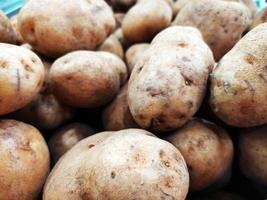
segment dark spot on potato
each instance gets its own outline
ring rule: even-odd
[[[255,62],[256,58],[251,54],[247,54],[244,59],[245,59],[246,62],[250,64],[253,64]]]
[[[25,75],[26,79],[29,79],[30,78],[29,74],[27,74]]]
[[[113,170],[111,173],[111,177],[113,180],[116,176],[116,174]]]
[[[130,145],[130,148],[133,149],[134,147],[134,145]]]
[[[143,68],[143,65],[142,65],[137,68],[137,72],[140,73]]]
[[[194,105],[192,101],[188,101],[187,103],[189,111],[191,108],[193,108]]]
[[[254,93],[255,91],[251,84],[248,80],[244,80],[245,84],[246,82],[247,87],[250,91]]]
[[[238,21],[238,18],[236,17],[235,16],[234,21]]]
[[[72,31],[72,35],[76,38],[81,38],[82,36],[82,29],[79,27],[74,27],[70,30]]]
[[[18,68],[16,72],[18,73],[16,73],[17,81],[17,90],[19,93],[21,86],[21,82],[20,71]]]
[[[33,63],[37,63],[37,60],[35,58],[31,58],[31,60]]]
[[[168,176],[168,177],[165,178],[165,186],[169,188],[171,188],[173,185],[173,178],[172,178]]]
[[[149,92],[149,93],[152,97],[161,96],[166,96],[166,92],[162,90],[151,87],[149,87],[145,90],[148,92]]]
[[[184,78],[185,84],[185,85],[190,86],[195,83],[192,82],[194,81],[192,80],[188,77],[182,73],[181,72],[181,76]]]
[[[0,61],[0,67],[3,68],[7,68],[8,67],[8,63],[5,61]]]
[[[90,149],[94,147],[96,145],[92,144],[89,144],[88,147]]]
[[[159,153],[160,158],[163,158],[165,156],[165,152],[162,150],[160,150]]]
[[[180,43],[179,42],[178,47],[184,48],[188,47],[188,44],[184,43]]]
[[[177,113],[177,117],[178,119],[182,119],[186,118],[186,115],[182,113]]]
[[[137,118],[141,119],[139,120],[144,120],[145,118],[146,117],[142,114],[138,115]]]
[[[185,62],[190,62],[191,60],[184,56],[183,55],[182,60]]]
[[[162,160],[162,162],[165,166],[169,168],[171,166],[170,162],[166,160]]]
[[[228,29],[224,29],[224,33],[228,33]]]
[[[70,81],[71,80],[74,78],[71,76],[66,76],[66,80]]]

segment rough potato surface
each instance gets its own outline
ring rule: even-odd
[[[11,24],[9,20],[2,10],[0,10],[0,42],[5,43],[16,43],[16,36]]]

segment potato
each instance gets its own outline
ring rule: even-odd
[[[251,27],[251,29],[252,29],[259,25],[259,24],[266,23],[267,21],[267,7],[265,7],[262,11],[257,14],[253,20]]]
[[[81,140],[93,134],[94,134],[94,130],[88,126],[84,124],[80,123],[73,123],[63,127],[53,134],[48,143],[50,152],[52,157],[55,163],[63,154],[64,154],[70,149],[77,143]]]
[[[198,119],[193,119],[181,128],[175,131],[166,137],[167,141],[168,141],[178,148],[185,160],[189,171],[190,179],[190,191],[200,191],[211,187],[216,184],[220,182],[225,182],[226,177],[230,178],[228,174],[231,167],[233,156],[233,145],[231,140],[229,136],[225,131],[214,124],[210,122],[204,120]]]
[[[61,103],[57,100],[53,94],[38,94],[33,101],[23,108],[8,116],[28,123],[32,124],[38,128],[41,129],[46,130],[50,130],[54,129],[58,127],[65,122],[69,121],[71,119],[75,116],[76,112],[77,111]]]
[[[129,45],[130,47],[130,42],[126,40],[126,39],[123,33],[122,28],[117,29],[114,33],[114,36],[118,39],[122,46],[124,50],[128,49]]]
[[[249,10],[243,3],[235,2],[231,2],[219,0],[193,0],[186,4],[181,10],[175,19],[173,23],[174,25],[193,26],[197,28],[202,32],[204,39],[213,51],[216,62],[229,51],[242,36],[244,32],[249,26],[251,22],[251,15]]]
[[[175,17],[180,11],[188,2],[193,1],[191,0],[176,0],[178,1],[174,2],[173,7],[173,13]]]
[[[18,15],[15,15],[10,18],[10,22],[12,26],[16,39],[17,43],[21,44],[25,43],[18,29],[18,19],[17,21]]]
[[[149,129],[162,132],[176,129],[184,124],[196,113],[204,97],[206,85],[209,73],[213,67],[214,61],[211,51],[202,38],[200,33],[197,29],[190,27],[182,27],[174,26],[164,30],[155,37],[150,46],[136,64],[129,80],[128,97],[129,108],[134,118],[138,125],[145,129]]]
[[[102,116],[102,122],[105,130],[110,131],[116,131],[129,128],[138,128],[138,126],[134,120],[130,112],[127,100],[128,84],[128,83],[123,86],[123,87],[120,92],[117,96],[104,110]]]
[[[125,13],[117,12],[119,13],[114,13],[114,17],[116,22],[116,29],[120,28],[122,24],[122,22],[125,16]]]
[[[262,185],[267,185],[267,171],[266,167],[267,159],[266,154],[267,156],[267,150],[266,146],[267,142],[267,127],[265,124],[264,126],[243,130],[240,135],[239,142],[239,153],[240,151],[239,160],[239,166],[243,174],[248,178],[253,181]]]
[[[162,30],[166,28],[170,24],[172,17],[172,12],[171,8],[165,0],[148,0],[139,2],[128,11],[124,18],[122,23],[122,27],[123,33],[127,41],[133,43],[148,42],[152,40],[154,36]]]
[[[123,48],[120,42],[117,38],[116,36],[112,35],[110,35],[102,44],[98,49],[100,51],[104,51],[112,53],[116,55],[122,59],[124,58],[124,53]]]
[[[115,21],[112,10],[110,8],[103,0],[92,0],[88,1],[82,0],[78,0],[74,1],[70,0],[59,0],[55,1],[47,0],[36,0],[27,2],[22,8],[18,17],[18,24],[19,30],[25,42],[29,43],[39,52],[47,56],[54,57],[58,57],[62,55],[75,50],[92,49],[96,49],[112,31],[115,26]]]
[[[0,123],[0,161],[0,175],[1,179],[0,184],[0,199],[11,200],[35,200],[41,190],[49,171],[49,165],[50,165],[48,148],[42,136],[38,130],[27,124],[13,120],[1,120]]]
[[[211,77],[211,89],[210,104],[215,114],[227,124],[238,127],[251,127],[261,125],[267,123],[267,105],[265,102],[265,98],[267,95],[266,81],[267,83],[267,71],[266,67],[267,63],[267,57],[266,50],[267,46],[265,42],[267,39],[267,24],[263,24],[258,26],[246,35],[236,44],[232,50],[227,53],[214,70]]]
[[[93,200],[100,199],[118,200],[135,199],[141,200],[154,199],[152,200],[167,199],[184,200],[188,191],[189,179],[185,162],[179,151],[173,146],[167,142],[152,136],[150,133],[140,129],[127,129],[121,131],[110,133],[101,133],[85,139],[77,144],[61,158],[52,171],[48,178],[44,189],[43,200],[74,199],[80,199],[80,198]],[[97,142],[95,141],[97,137],[102,137]]]
[[[116,56],[110,53],[104,52],[81,51],[77,51],[68,54],[56,60],[51,67],[50,74],[51,86],[56,97],[64,103],[71,106],[85,108],[92,108],[104,105],[111,101],[119,91],[120,86],[127,78],[127,69],[124,63]]]
[[[44,78],[44,67],[41,61],[36,54],[24,48],[9,44],[0,43],[0,102],[1,100],[0,109],[0,115],[3,115],[12,112],[21,108],[30,102],[34,97],[40,90],[43,84]]]
[[[0,43],[16,43],[16,36],[11,24],[9,21],[9,20],[2,10],[0,8]]]
[[[131,46],[126,52],[125,57],[129,73],[131,74],[132,71],[139,58],[140,57],[144,54],[145,50],[149,47],[149,44],[147,43],[139,43],[141,44],[136,44]]]

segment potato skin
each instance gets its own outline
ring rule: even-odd
[[[200,191],[208,188],[212,186],[217,183],[225,177],[231,167],[233,156],[233,145],[231,140],[229,136],[225,131],[214,124],[210,122],[204,120],[198,119],[193,119],[181,128],[173,132],[168,136],[166,137],[167,141],[168,141],[178,148],[183,156],[187,164],[189,172],[190,178],[190,191]]]
[[[104,51],[112,53],[115,55],[116,55],[122,59],[124,58],[124,53],[123,48],[121,44],[115,35],[111,34],[113,35],[111,35],[107,38],[106,39],[98,49],[100,51]]]
[[[64,103],[71,106],[85,108],[92,108],[104,105],[111,101],[119,91],[120,86],[127,78],[127,69],[123,62],[116,56],[110,53],[104,52],[81,51],[77,51],[68,54],[56,60],[53,64],[50,71],[50,78],[53,91],[57,98]]]
[[[189,181],[186,165],[183,158],[178,150],[173,146],[167,142],[155,137],[151,137],[149,132],[139,129],[128,129],[111,133],[104,133],[111,135],[95,145],[93,141],[99,134],[88,138],[81,141],[62,157],[50,174],[45,186],[43,196],[43,200],[78,199],[82,196],[85,199],[89,199],[94,200],[98,199],[121,200],[136,198],[141,200],[152,199],[156,200],[161,199],[169,199],[184,200],[187,193]],[[67,181],[62,181],[61,177],[65,177]],[[72,162],[68,162],[71,158]],[[70,163],[76,163],[75,165]]]
[[[152,40],[154,36],[162,30],[166,28],[170,24],[172,17],[172,12],[171,8],[165,0],[156,0],[150,1],[143,1],[139,2],[130,9],[125,16],[122,23],[122,27],[123,33],[127,41],[133,43],[148,42]]]
[[[129,80],[128,97],[129,108],[134,118],[138,125],[145,129],[149,129],[162,132],[176,129],[186,123],[195,113],[198,109],[205,93],[206,84],[208,76],[214,64],[214,60],[211,51],[202,39],[200,32],[196,29],[191,27],[182,27],[174,26],[164,30],[154,38],[150,46],[136,64]],[[168,59],[165,58],[168,54]]]
[[[215,60],[217,61],[229,51],[242,36],[244,32],[249,26],[251,22],[251,15],[249,10],[243,3],[235,2],[231,2],[219,0],[193,0],[186,4],[181,10],[175,19],[173,24],[178,25],[193,26],[197,28],[202,32],[204,39],[213,51]]]
[[[52,94],[39,94],[30,103],[21,109],[7,116],[13,118],[14,118],[22,121],[28,123],[32,124],[38,128],[44,130],[50,130],[54,129],[58,127],[62,124],[68,121],[74,117],[76,113],[76,110],[59,102],[56,97]]]
[[[211,89],[210,104],[215,114],[226,123],[232,126],[241,127],[251,127],[261,125],[267,123],[267,105],[265,99],[267,92],[266,85],[267,75],[266,66],[267,64],[266,59],[267,57],[265,41],[267,40],[267,24],[262,24],[252,30],[247,34],[236,44],[232,50],[227,53],[214,70],[211,77]]]
[[[12,112],[21,108],[30,102],[34,97],[40,90],[43,84],[44,78],[44,67],[41,61],[38,56],[31,51],[24,48],[13,45],[8,44],[0,43],[0,97],[1,101],[0,108],[0,115],[3,115]]]
[[[133,70],[134,66],[137,62],[139,58],[139,57],[143,55],[145,50],[149,47],[149,44],[147,43],[139,43],[141,44],[137,44],[133,45],[126,51],[125,58],[127,65],[129,73],[131,74],[132,70]]]
[[[84,0],[78,0],[74,1],[70,0],[59,0],[55,1],[47,0],[28,1],[22,8],[18,17],[18,24],[19,30],[25,42],[29,43],[38,51],[47,56],[54,57],[58,57],[72,51],[77,50],[90,49],[88,50],[96,49],[112,31],[115,26],[115,21],[112,10],[110,8],[103,0],[92,0],[88,1]],[[54,16],[49,18],[49,21],[47,16]],[[57,13],[55,16],[55,10]]]
[[[56,163],[57,160],[70,149],[81,140],[93,134],[94,134],[94,130],[85,124],[79,123],[71,123],[61,128],[53,134],[48,143],[49,149],[54,162]]]
[[[267,174],[266,165],[267,161],[266,157],[267,151],[266,147],[267,141],[267,136],[266,138],[267,130],[267,126],[265,125],[263,126],[262,126],[241,131],[239,141],[239,153],[240,151],[239,160],[239,166],[243,174],[251,180],[262,185],[266,186],[267,184]]]
[[[252,29],[259,25],[259,24],[266,23],[267,21],[267,7],[264,8],[264,9],[255,16],[252,23],[251,28]]]
[[[1,162],[0,165],[0,175],[1,179],[0,184],[0,199],[11,200],[17,199],[22,200],[35,200],[41,191],[43,185],[48,174],[50,165],[48,148],[42,136],[38,130],[27,124],[13,120],[0,120],[0,146],[1,144],[0,155]]]
[[[12,26],[16,39],[17,44],[21,44],[25,43],[18,29],[18,19],[17,21],[18,15],[15,15],[10,18],[10,22]]]
[[[0,43],[9,43],[13,44],[16,43],[16,36],[11,24],[9,20],[2,10],[0,8]]]
[[[104,129],[104,130],[109,131],[118,131],[123,129],[132,128],[137,128],[139,127],[134,120],[130,112],[127,100],[128,84],[127,82],[122,88],[118,95],[117,96],[104,110],[102,116],[102,121]]]

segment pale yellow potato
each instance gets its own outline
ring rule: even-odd
[[[264,8],[264,9],[255,16],[252,23],[251,28],[252,29],[259,25],[259,24],[266,23],[267,21],[267,7]]]
[[[266,147],[267,143],[267,136],[266,138],[267,130],[267,126],[265,125],[263,126],[244,130],[240,133],[239,144],[239,153],[240,151],[239,160],[239,166],[243,174],[248,178],[253,181],[262,185],[266,185],[267,183],[267,171],[266,167],[267,161],[267,151]]]
[[[184,200],[188,192],[189,178],[187,168],[183,158],[179,151],[171,144],[158,138],[151,136],[151,133],[140,129],[127,129],[116,132],[108,132],[100,133],[82,140],[77,144],[61,158],[52,171],[48,178],[44,189],[43,200],[59,200],[63,199],[68,200],[80,198],[94,200],[100,199],[119,200],[133,199],[144,200],[151,199],[156,200],[167,199]]]
[[[201,32],[205,41],[209,45],[212,50],[216,61],[220,60],[235,44],[242,36],[245,31],[249,28],[251,21],[251,14],[249,10],[243,3],[237,2],[233,2],[218,0],[192,0],[184,6],[176,17],[173,23],[175,25],[192,26],[198,28]]]
[[[140,57],[144,54],[145,50],[149,47],[149,43],[139,43],[141,44],[137,44],[133,45],[126,51],[125,58],[129,73],[130,75],[132,71],[139,58]]]
[[[116,36],[112,34],[113,35],[111,35],[107,38],[106,39],[101,45],[98,49],[100,51],[104,51],[112,53],[115,55],[116,55],[122,59],[124,58],[124,53],[123,48],[120,42]]]
[[[226,123],[232,126],[241,127],[250,127],[262,125],[267,123],[267,105],[266,103],[267,89],[266,85],[267,81],[267,57],[266,50],[267,46],[265,41],[267,40],[267,23],[265,23],[256,27],[244,36],[224,57],[218,64],[212,73],[211,79],[210,96],[210,104],[215,114]]]
[[[31,51],[21,47],[9,44],[0,43],[0,107],[0,116],[17,110],[23,107],[27,104],[31,102],[41,89],[43,85],[45,73],[43,64],[37,55]]]
[[[53,94],[45,93],[44,94],[40,94],[34,98],[35,99],[28,104],[28,105],[21,109],[9,115],[9,117],[11,117],[28,123],[32,124],[38,128],[41,129],[46,130],[50,130],[54,129],[58,127],[65,122],[69,121],[71,119],[75,116],[76,112],[74,109],[61,103],[57,99]]]
[[[172,18],[172,12],[171,8],[168,3],[164,0],[147,0],[145,1],[140,1],[129,10],[125,16],[122,23],[122,27],[123,33],[127,41],[133,43],[148,42],[152,40],[154,36],[162,30],[169,26]]]
[[[127,100],[128,84],[127,82],[122,88],[115,99],[104,109],[102,116],[102,121],[104,129],[104,130],[109,131],[116,131],[129,128],[138,128],[138,126],[132,116],[130,112]]]
[[[18,15],[15,15],[10,18],[10,22],[12,26],[16,39],[16,40],[18,44],[22,44],[25,43],[18,29],[18,23],[17,21]]]
[[[0,184],[0,199],[11,200],[36,200],[40,193],[49,171],[50,161],[48,148],[46,143],[39,131],[32,126],[15,120],[0,120],[0,127],[0,175],[1,179]]]
[[[174,26],[164,30],[154,38],[150,46],[136,64],[129,80],[128,97],[129,108],[134,118],[138,125],[145,129],[149,129],[162,132],[176,129],[186,123],[197,111],[203,99],[205,93],[208,76],[214,65],[214,60],[211,50],[203,40],[199,31],[192,27],[184,27]]]
[[[26,42],[32,45],[34,49],[47,56],[54,57],[58,57],[62,55],[75,50],[96,49],[115,28],[115,20],[111,8],[102,0],[74,0],[35,0],[33,1],[28,1],[22,8],[18,17],[18,24],[19,30],[25,42]]]
[[[11,24],[9,20],[3,11],[0,8],[0,43],[12,43],[12,44],[16,43],[16,36]]]
[[[85,138],[94,134],[94,130],[85,124],[79,123],[72,123],[65,126],[64,126],[54,133],[49,140],[48,144],[50,152],[54,162],[55,162],[76,144],[81,140]]]
[[[127,80],[127,68],[120,58],[110,53],[104,52],[82,51],[75,51],[64,56],[56,60],[53,64],[50,70],[50,76],[51,86],[56,97],[65,104],[75,107],[90,108],[98,107],[109,103],[116,95],[119,91],[120,86]]]
[[[230,181],[228,180],[224,180],[227,176],[229,180],[229,170],[230,172],[233,156],[233,145],[231,139],[227,133],[222,129],[216,125],[210,122],[204,120],[198,119],[193,119],[181,128],[171,133],[166,138],[167,140],[179,149],[185,160],[189,171],[190,181],[190,191],[199,191],[207,189],[220,182]]]

